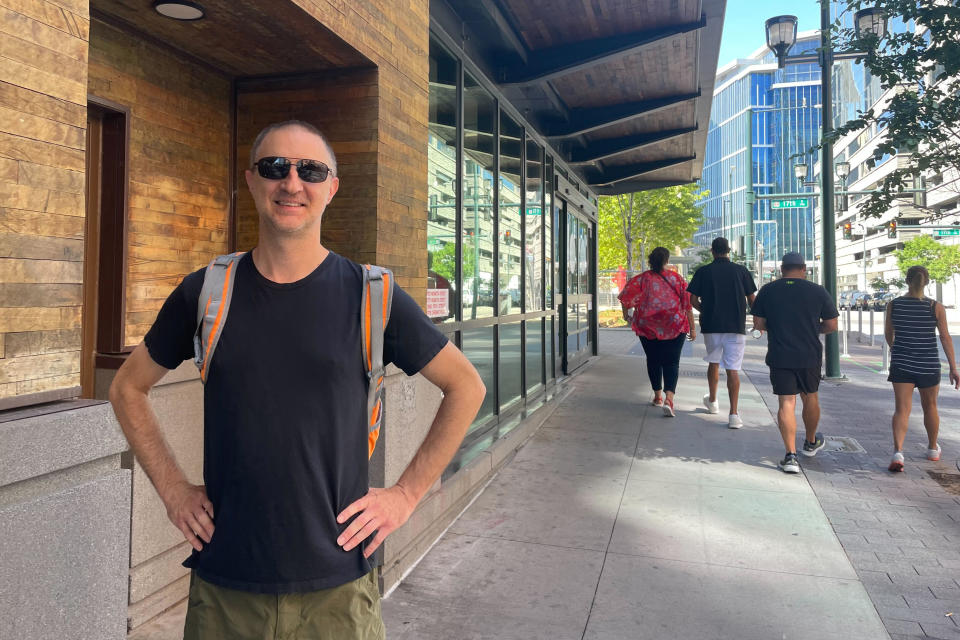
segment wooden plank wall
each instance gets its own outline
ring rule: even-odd
[[[83,248],[87,57],[90,25],[87,0],[0,0],[0,399],[79,386],[81,298]]]
[[[205,265],[212,257],[228,251],[231,79],[181,58],[170,51],[146,42],[94,19],[91,29],[89,69],[89,93],[130,107],[131,114],[129,166],[127,242],[128,254],[125,317],[125,345],[136,345],[145,335],[167,295],[185,275]]]
[[[425,304],[427,271],[426,232],[427,208],[427,167],[429,0],[360,0],[346,4],[335,0],[292,0],[378,66],[378,96],[377,171],[376,245],[374,249],[365,248],[352,258],[359,261],[370,261],[393,268],[398,282],[421,304]]]
[[[248,250],[256,245],[258,217],[243,174],[249,158],[252,141],[263,127],[275,122],[297,119],[311,123],[324,133],[337,155],[340,184],[338,192],[324,214],[322,225],[322,240],[327,248],[357,261],[369,261],[375,258],[377,195],[377,73],[375,68],[361,68],[324,73],[314,77],[238,83],[237,109],[238,147],[237,250]]]

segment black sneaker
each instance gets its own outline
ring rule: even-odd
[[[787,453],[784,459],[778,462],[778,468],[782,470],[784,473],[795,474],[799,473],[800,468],[797,456],[795,453]]]
[[[811,457],[815,456],[818,451],[824,447],[825,443],[824,437],[820,433],[816,433],[814,442],[807,442],[805,438],[802,449],[803,456]]]

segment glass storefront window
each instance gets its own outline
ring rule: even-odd
[[[456,305],[456,178],[457,116],[457,87],[459,74],[457,60],[432,40],[430,44],[429,69],[428,195],[427,244],[428,258],[427,313],[435,323],[454,320]]]
[[[526,385],[528,393],[536,391],[543,384],[543,318],[527,321],[526,326],[526,344],[525,348],[526,356],[525,368],[526,372]]]
[[[521,207],[523,184],[523,167],[522,163],[523,141],[523,128],[501,110],[500,117],[500,173],[499,196],[499,315],[504,315],[521,312],[521,258],[523,249],[521,241]],[[520,346],[518,341],[517,350]]]
[[[568,212],[567,219],[567,272],[566,276],[567,286],[567,294],[577,294],[579,288],[578,265],[578,231],[579,221],[573,213]]]
[[[545,252],[544,269],[544,282],[546,298],[546,309],[553,309],[553,295],[555,284],[553,280],[554,267],[553,262],[553,235],[554,231],[553,220],[553,197],[553,158],[548,156],[545,165],[545,182],[544,204],[542,220],[544,225],[545,242],[544,247]]]
[[[499,324],[499,376],[500,404],[501,410],[520,398],[522,391],[522,376],[523,372],[522,355],[521,322]]]
[[[474,421],[474,425],[478,425],[494,414],[495,410],[495,399],[496,379],[494,365],[494,352],[493,327],[484,327],[476,329],[470,329],[462,331],[462,352],[476,368],[486,388],[486,394],[480,409]]]
[[[494,182],[495,132],[496,105],[492,96],[469,74],[464,73],[463,114],[464,132],[462,210],[462,232],[463,320],[494,316],[494,199],[497,193]]]
[[[528,139],[526,146],[526,199],[524,220],[525,232],[525,250],[524,254],[525,264],[525,311],[539,311],[543,309],[543,224],[542,206],[543,184],[543,149],[535,142]]]

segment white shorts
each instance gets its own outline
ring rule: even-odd
[[[724,370],[741,370],[746,340],[746,334],[730,333],[702,333],[707,352],[704,360],[709,363],[718,363]]]

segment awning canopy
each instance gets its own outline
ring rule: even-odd
[[[701,175],[726,0],[592,0],[588,3],[581,0],[431,0],[431,16],[442,29],[461,41],[464,51],[497,83],[499,91],[558,149],[580,178],[598,194],[615,194],[689,183]]]

